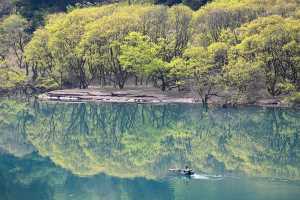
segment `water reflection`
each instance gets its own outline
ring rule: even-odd
[[[252,107],[237,109],[224,109],[216,108],[206,111],[197,105],[175,104],[161,105],[139,104],[75,104],[45,103],[33,102],[29,108],[26,103],[16,106],[14,102],[6,101],[1,107],[3,120],[1,124],[2,136],[1,143],[17,145],[17,137],[26,137],[27,143],[19,144],[17,149],[21,152],[31,152],[31,144],[43,157],[48,157],[56,164],[70,171],[74,174],[84,176],[94,175],[103,172],[109,175],[121,177],[139,177],[155,178],[163,176],[169,167],[189,164],[197,171],[209,173],[233,173],[246,174],[252,176],[267,176],[300,179],[299,169],[300,165],[299,148],[300,112],[289,109],[269,108],[264,109]],[[19,152],[11,152],[9,145],[1,145],[5,150],[17,156]],[[7,140],[8,135],[12,135],[15,141]]]
[[[11,187],[17,188],[18,194],[29,195],[27,199],[96,199],[100,196],[106,199],[195,199],[203,194],[204,199],[218,199],[223,193],[232,199],[236,196],[240,197],[237,193],[244,193],[255,192],[257,196],[250,196],[244,199],[263,199],[267,197],[264,191],[274,189],[291,197],[299,195],[299,185],[293,185],[286,189],[279,189],[287,186],[261,183],[257,180],[253,182],[242,177],[264,177],[293,180],[300,180],[300,143],[299,139],[300,121],[300,111],[289,109],[248,107],[236,109],[214,108],[207,110],[198,105],[174,104],[161,105],[139,104],[72,104],[32,102],[26,102],[10,100],[1,100],[0,105],[0,193],[7,195],[6,199],[18,199],[18,196],[8,196],[16,193],[11,191]],[[192,184],[195,180],[186,181],[181,179],[169,180],[168,168],[175,167],[180,167],[186,164],[190,165],[199,174],[222,175],[222,177],[238,177],[243,180],[226,178],[216,183],[209,182]],[[209,197],[207,191],[218,191],[214,196]],[[276,192],[269,193],[271,199],[277,199]],[[189,192],[185,191],[192,187],[198,187]],[[38,188],[40,193],[32,192]]]

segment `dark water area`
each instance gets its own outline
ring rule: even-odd
[[[300,193],[300,110],[285,108],[264,108],[254,107],[232,108],[211,108],[207,110],[198,105],[184,104],[175,104],[155,105],[151,104],[79,103],[70,104],[2,99],[0,103],[0,200],[70,200],[77,199],[96,200],[100,199],[113,200],[210,200],[224,199],[229,200],[299,200]],[[180,168],[186,165],[192,167],[197,174],[190,177],[167,172],[169,168]]]

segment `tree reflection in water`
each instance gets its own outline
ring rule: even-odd
[[[237,109],[232,109],[213,108],[209,110],[202,109],[201,105],[173,104],[156,105],[148,104],[104,104],[80,103],[76,104],[46,103],[35,102],[34,106],[18,115],[18,124],[23,123],[23,127],[20,131],[42,156],[49,157],[53,162],[77,175],[84,176],[94,175],[103,172],[110,175],[125,177],[136,177],[141,176],[149,178],[163,177],[169,167],[190,164],[195,170],[210,173],[231,173],[246,174],[252,176],[272,176],[299,179],[299,148],[300,112],[291,109],[275,108],[264,108],[248,107]]]
[[[110,199],[118,199],[122,198],[135,199],[142,195],[146,199],[173,199],[181,189],[187,187],[185,183],[157,181],[166,176],[168,168],[188,164],[198,172],[239,176],[285,178],[283,179],[299,180],[300,176],[299,170],[300,166],[299,149],[300,112],[296,110],[279,108],[265,108],[247,107],[236,109],[213,108],[206,110],[199,105],[175,104],[156,105],[146,104],[114,104],[76,103],[72,104],[37,102],[22,102],[10,100],[2,100],[0,104],[0,151],[2,155],[0,162],[0,191],[8,199],[18,199],[9,188],[13,186],[22,194],[33,195],[34,187],[39,189],[40,193],[34,192],[37,196],[27,196],[31,199],[53,199],[53,195],[62,195],[64,199],[79,198],[81,193],[86,195],[90,193],[89,199],[98,195]],[[242,187],[245,182],[241,182],[233,187]],[[259,190],[256,186],[251,184],[251,189]],[[204,185],[208,190],[215,186]],[[196,188],[195,192],[199,195],[200,190]]]

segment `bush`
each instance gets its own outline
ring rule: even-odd
[[[39,89],[44,91],[48,91],[58,89],[60,88],[59,84],[53,79],[48,77],[47,78],[41,77],[36,80],[35,87]]]
[[[294,105],[300,105],[300,92],[295,92],[292,96],[288,97],[288,102],[292,103]]]
[[[9,68],[3,67],[4,68],[0,68],[0,90],[12,90],[22,85],[26,82],[26,77],[25,73],[21,70],[16,68],[16,69]]]

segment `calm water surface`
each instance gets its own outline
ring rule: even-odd
[[[101,200],[242,200],[300,200],[300,110],[293,109],[248,107],[236,109],[213,108],[206,110],[199,105],[176,104],[164,105],[136,104],[74,104],[30,102],[2,99],[0,103],[0,200]],[[196,171],[196,175],[189,177],[182,177],[167,172],[169,168],[183,167],[188,164]]]

